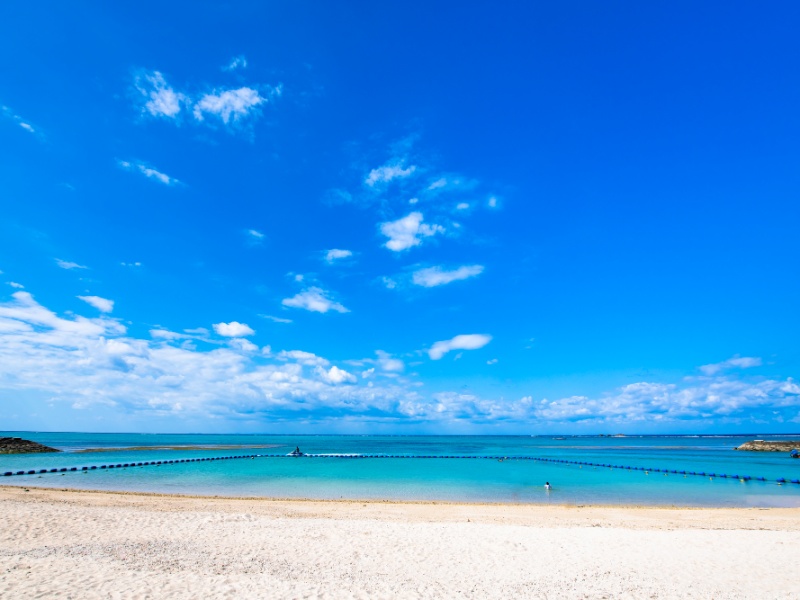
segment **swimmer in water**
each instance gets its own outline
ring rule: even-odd
[[[549,482],[546,482],[544,487],[546,491],[550,491],[551,490],[551,486]]]

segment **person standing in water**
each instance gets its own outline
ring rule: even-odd
[[[551,486],[549,482],[546,482],[544,487],[546,491],[550,491],[551,490]]]

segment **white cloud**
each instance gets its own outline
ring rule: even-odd
[[[400,372],[405,369],[405,365],[402,360],[392,357],[392,355],[381,350],[377,350],[376,353],[378,357],[377,362],[379,366],[383,371],[392,372]]]
[[[258,91],[248,87],[244,87],[234,90],[228,90],[213,94],[206,94],[195,104],[193,113],[196,120],[203,121],[206,114],[217,116],[227,125],[230,121],[237,122],[256,111],[261,104],[265,103],[267,99],[261,96]]]
[[[158,71],[139,73],[134,80],[135,87],[146,100],[141,111],[156,117],[176,118],[181,110],[181,105],[187,101],[186,96],[175,91],[172,87],[168,85],[163,75]]]
[[[410,388],[408,382],[374,377],[375,371],[365,370],[357,381],[344,369],[332,370],[329,365],[280,360],[263,351],[255,355],[247,344],[217,345],[210,350],[198,350],[179,335],[142,339],[130,335],[120,322],[105,315],[90,319],[79,315],[59,316],[35,301],[29,292],[17,291],[9,302],[0,302],[0,389],[16,411],[23,412],[30,401],[48,404],[71,420],[84,408],[98,408],[98,414],[122,424],[141,421],[162,426],[193,420],[234,426],[243,422],[276,424],[326,427],[337,424],[404,426],[426,423],[457,428],[461,422],[469,427],[514,425],[529,432],[530,424],[585,424],[594,430],[661,426],[673,432],[678,424],[742,425],[753,430],[769,423],[789,422],[799,417],[800,385],[792,379],[737,379],[730,374],[685,378],[676,383],[636,382],[594,397],[576,395],[553,399],[526,396],[516,400],[482,397],[469,393],[446,391],[425,395]],[[68,406],[80,407],[65,415]]]
[[[431,191],[445,187],[447,184],[447,179],[445,178],[440,178],[429,185],[427,189],[429,191]]]
[[[254,247],[259,246],[263,243],[267,236],[262,232],[254,229],[245,230],[245,235],[247,240],[247,244]]]
[[[68,270],[81,269],[88,269],[88,267],[79,264],[74,262],[59,259],[55,259],[56,263],[60,268]]]
[[[0,111],[2,114],[16,123],[24,130],[42,139],[44,138],[39,131],[36,130],[31,124],[27,122],[20,116],[16,114],[7,106],[0,106]]]
[[[326,359],[309,352],[297,350],[284,351],[279,352],[276,357],[280,360],[293,361],[308,366],[326,367],[331,363]]]
[[[214,331],[219,335],[226,337],[240,337],[254,335],[255,331],[247,325],[234,321],[228,323],[220,322],[222,323],[213,324]]]
[[[243,69],[247,67],[247,62],[246,58],[242,55],[234,57],[227,66],[222,67],[222,71],[233,71],[237,69]]]
[[[16,282],[15,282],[12,281],[7,284],[10,286],[17,289],[24,289],[24,285],[21,284]]]
[[[325,259],[328,263],[332,263],[339,259],[350,258],[353,254],[353,252],[349,250],[337,249],[329,249],[326,254]]]
[[[113,311],[114,301],[110,300],[97,296],[78,296],[78,298],[96,308],[102,312],[109,313]]]
[[[408,203],[412,205],[414,205],[418,203],[419,201],[419,199],[415,197],[410,199],[409,199]]]
[[[493,365],[498,363],[498,359],[494,358],[487,361],[487,365]]]
[[[758,357],[741,357],[737,355],[729,359],[719,363],[704,365],[698,368],[706,375],[714,375],[723,371],[735,368],[743,369],[748,368],[757,367],[762,365],[762,359]]]
[[[313,312],[327,313],[329,311],[335,311],[341,313],[346,313],[350,311],[341,304],[334,301],[328,296],[329,293],[322,289],[317,287],[311,287],[299,293],[293,297],[282,300],[283,305],[289,307],[298,308]]]
[[[458,203],[456,206],[456,210],[465,210],[469,209],[470,205],[468,203],[462,202],[463,203]]]
[[[458,335],[449,340],[435,342],[428,351],[429,357],[433,360],[439,360],[448,352],[455,350],[473,350],[482,348],[492,340],[492,336],[483,334],[467,334],[463,335]]]
[[[433,287],[447,284],[456,281],[466,279],[480,275],[484,270],[483,265],[472,265],[470,266],[462,266],[454,270],[447,271],[440,267],[433,267],[421,269],[414,272],[412,276],[412,280],[415,285],[426,287]]]
[[[142,263],[137,261],[138,262],[121,262],[120,265],[126,267],[130,267],[137,268],[142,266]]]
[[[493,208],[497,208],[498,204],[498,201],[496,197],[490,197],[487,202],[488,207]]]
[[[176,179],[171,177],[143,163],[133,163],[129,161],[118,160],[117,165],[126,170],[139,172],[146,177],[153,179],[169,186],[181,183]]]
[[[348,372],[333,365],[329,370],[326,370],[321,367],[317,367],[316,370],[317,375],[324,381],[330,384],[335,385],[346,383],[354,383],[358,380],[355,376]]]
[[[228,341],[228,346],[237,350],[244,353],[253,354],[259,351],[259,347],[255,344],[246,339],[242,338],[235,337]],[[269,348],[266,353],[269,354]]]
[[[286,324],[294,322],[290,319],[268,315],[263,314],[258,316],[272,321],[276,323],[282,323]]]
[[[439,225],[432,225],[423,223],[423,215],[419,212],[413,212],[408,215],[395,221],[385,222],[380,225],[381,233],[390,239],[384,245],[389,249],[396,252],[404,250],[421,244],[421,238],[432,236],[445,231],[443,227]]]
[[[393,279],[385,276],[381,278],[382,282],[387,289],[394,289],[398,286],[397,282]]]
[[[394,162],[396,163],[387,164],[370,171],[364,182],[367,186],[372,187],[380,183],[387,183],[396,179],[402,179],[411,176],[416,170],[416,166],[412,165],[404,169],[401,162]]]

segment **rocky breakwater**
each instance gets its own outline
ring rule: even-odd
[[[60,450],[31,441],[20,438],[8,437],[0,437],[0,454],[40,453],[53,452],[60,452]]]
[[[745,443],[736,448],[736,450],[745,451],[779,452],[791,452],[792,450],[796,450],[800,451],[800,441],[775,441],[753,440]]]

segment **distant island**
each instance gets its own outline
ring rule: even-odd
[[[0,437],[0,454],[42,453],[53,452],[61,452],[60,450],[31,441],[20,438],[10,437]]]
[[[779,452],[790,452],[793,450],[800,450],[800,441],[775,441],[753,440],[745,443],[737,447],[736,450],[745,451]]]

